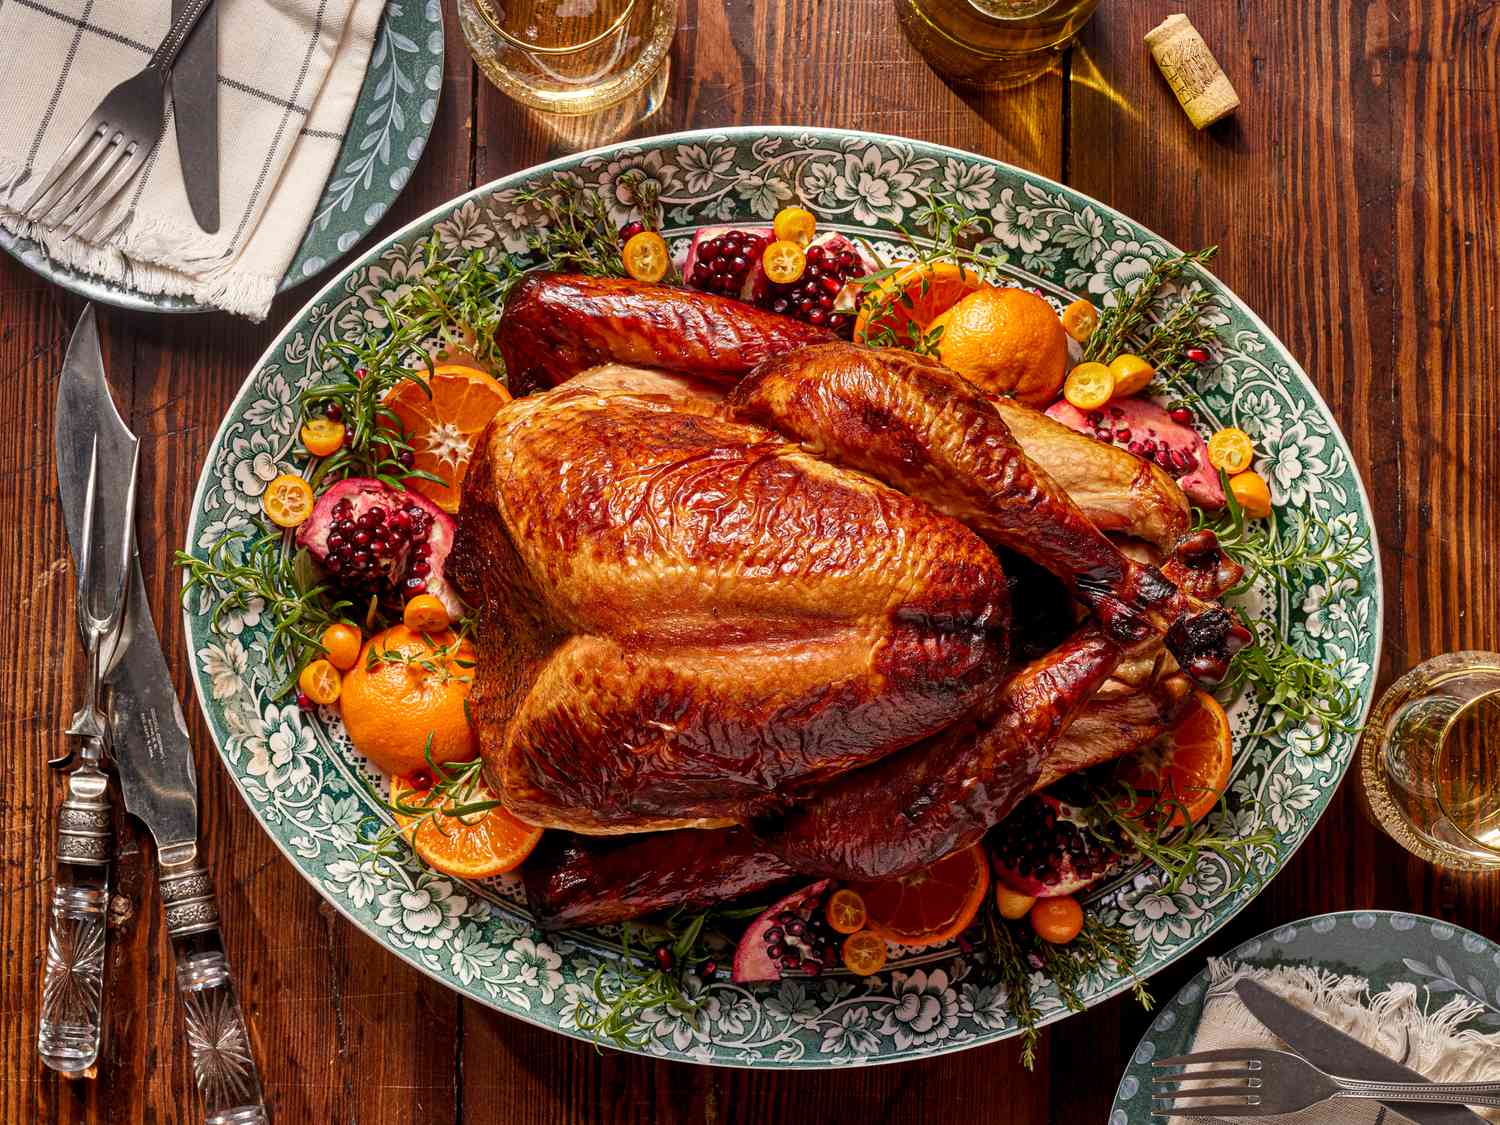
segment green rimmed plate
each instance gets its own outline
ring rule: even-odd
[[[954,198],[992,217],[1013,277],[1062,301],[1075,292],[1101,298],[1173,250],[1164,240],[1102,204],[1026,171],[968,153],[896,138],[818,129],[743,128],[678,134],[608,147],[517,174],[453,199],[372,249],[328,283],[282,332],[251,373],[215,438],[198,486],[186,549],[202,556],[226,532],[255,525],[265,484],[293,466],[299,390],[321,378],[320,343],[384,324],[379,301],[402,292],[421,271],[426,240],[434,233],[449,250],[520,254],[539,217],[516,201],[520,189],[558,175],[595,187],[628,219],[619,178],[633,171],[655,182],[664,205],[667,236],[679,251],[699,224],[766,220],[791,199],[814,209],[823,227],[860,235],[889,251],[931,193]],[[609,932],[538,933],[510,881],[464,885],[411,862],[383,872],[353,844],[362,818],[385,815],[364,784],[375,772],[351,750],[336,716],[304,717],[292,703],[272,699],[265,624],[255,612],[228,619],[222,636],[209,629],[208,604],[194,597],[185,609],[198,694],[226,767],[264,828],[320,893],[377,942],[463,994],[544,1027],[577,1035],[576,1013],[590,1006],[592,973],[618,947]],[[1242,608],[1282,632],[1299,650],[1335,663],[1367,711],[1378,661],[1382,601],[1369,502],[1338,428],[1308,378],[1256,315],[1205,271],[1185,281],[1212,294],[1224,348],[1202,385],[1211,423],[1242,425],[1254,438],[1284,526],[1312,515],[1370,543],[1356,561],[1359,583],[1301,583],[1289,591],[1254,591]],[[844,975],[758,987],[695,983],[703,1006],[696,1025],[668,1011],[648,1014],[643,1053],[730,1065],[802,1068],[893,1062],[956,1050],[1016,1034],[1002,988],[984,979],[976,960],[955,945],[910,954],[870,981]],[[1328,803],[1354,751],[1354,737],[1338,733],[1320,754],[1318,732],[1294,728],[1266,735],[1276,716],[1243,700],[1231,712],[1239,752],[1231,791],[1238,828],[1248,831],[1252,801],[1276,835],[1277,853],[1260,855],[1248,882],[1235,883],[1222,862],[1207,857],[1180,891],[1165,895],[1152,872],[1134,869],[1095,891],[1091,906],[1134,932],[1147,975],[1192,950],[1253,898],[1306,836]],[[1130,978],[1107,972],[1084,981],[1081,991],[1091,1005],[1128,987]],[[1054,988],[1045,984],[1036,997],[1046,1022],[1068,1014]]]
[[[1453,997],[1466,997],[1480,1006],[1479,1013],[1466,1027],[1492,1034],[1500,1031],[1500,946],[1480,935],[1446,921],[1408,913],[1384,911],[1345,911],[1309,917],[1266,932],[1223,955],[1225,960],[1270,968],[1291,964],[1311,966],[1341,976],[1364,977],[1375,994],[1403,981],[1425,991],[1440,1004]],[[1189,1053],[1205,1001],[1214,987],[1206,967],[1160,1009],[1135,1051],[1118,1088],[1108,1125],[1145,1125],[1159,1120],[1151,1117],[1152,1060]]]
[[[383,13],[367,71],[345,137],[306,232],[278,288],[283,292],[312,278],[349,253],[375,226],[404,188],[427,143],[436,116],[445,56],[441,0],[389,0]],[[184,297],[146,293],[53,262],[41,245],[0,227],[0,246],[32,271],[90,300],[133,310],[177,313],[207,311],[206,307]]]

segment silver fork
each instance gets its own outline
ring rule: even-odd
[[[1469,1083],[1410,1083],[1355,1080],[1330,1075],[1298,1055],[1283,1051],[1247,1048],[1203,1051],[1154,1061],[1155,1067],[1219,1064],[1205,1070],[1185,1070],[1173,1075],[1158,1075],[1154,1080],[1153,1116],[1194,1116],[1210,1113],[1242,1117],[1265,1116],[1295,1112],[1330,1099],[1350,1098],[1395,1102],[1500,1107],[1500,1081]],[[1199,1088],[1183,1089],[1181,1083],[1220,1080]],[[1182,1107],[1184,1100],[1210,1098],[1205,1105]]]
[[[162,132],[165,113],[165,88],[174,62],[194,25],[213,0],[194,0],[181,11],[143,70],[114,87],[100,102],[20,210],[27,220],[62,228],[62,237],[69,237],[95,221],[139,172]]]

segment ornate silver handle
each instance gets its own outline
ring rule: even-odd
[[[44,1065],[66,1074],[78,1075],[95,1064],[100,1050],[110,861],[113,831],[107,777],[93,762],[85,762],[67,778],[67,794],[59,812],[55,880],[51,903],[37,1048]]]
[[[1461,1105],[1485,1107],[1500,1107],[1500,1081],[1461,1083],[1383,1082],[1352,1079],[1337,1077],[1340,1089],[1333,1097],[1340,1098],[1373,1099],[1388,1102]]]
[[[205,1125],[269,1125],[254,1055],[249,1025],[241,1008],[223,946],[211,877],[198,861],[194,844],[159,857],[160,885],[168,930],[176,958],[176,976],[195,1079],[202,1097]]]

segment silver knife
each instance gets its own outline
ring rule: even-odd
[[[67,794],[58,813],[56,862],[37,1041],[38,1055],[47,1066],[69,1075],[92,1073],[102,1039],[105,953],[113,824],[107,777],[101,766],[108,750],[107,718],[101,705],[105,679],[122,625],[129,560],[133,555],[132,518],[138,443],[117,412],[105,377],[93,307],[86,307],[73,333],[58,382],[55,417],[55,468],[77,583],[76,610],[89,664],[85,698],[66,731],[79,743],[50,763],[58,769],[77,763],[66,779]]]
[[[1277,995],[1256,981],[1242,980],[1234,986],[1238,997],[1261,1023],[1302,1057],[1332,1075],[1370,1081],[1427,1082],[1427,1077],[1394,1061]],[[1465,1107],[1434,1105],[1393,1101],[1381,1103],[1420,1125],[1485,1125],[1484,1119]]]
[[[167,930],[175,955],[177,984],[193,1068],[208,1125],[266,1125],[268,1121],[249,1026],[240,1004],[223,945],[212,879],[199,857],[196,777],[188,731],[150,613],[138,558],[134,562],[128,607],[120,641],[121,653],[111,675],[111,738],[125,808],[148,828],[156,842],[159,879]]]
[[[172,68],[173,111],[180,162],[189,203],[197,224],[208,234],[217,233],[220,224],[219,175],[218,66],[218,5],[211,5],[203,14],[187,40]],[[172,0],[172,18],[176,19],[193,0]]]

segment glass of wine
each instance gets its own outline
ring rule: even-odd
[[[1048,70],[1094,12],[1100,0],[894,0],[904,34],[938,72],[955,83],[988,88],[1018,86],[1030,82]]]
[[[566,115],[588,114],[635,99],[634,116],[642,119],[657,110],[664,96],[669,72],[668,52],[675,30],[678,0],[457,0],[460,25],[478,66],[493,83],[512,98],[535,109]]]
[[[1361,779],[1372,815],[1384,830],[1415,855],[1443,867],[1464,870],[1500,870],[1500,654],[1470,651],[1443,655],[1417,666],[1393,684],[1377,705],[1365,729],[1360,746]]]

